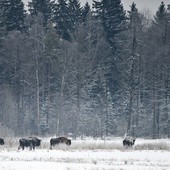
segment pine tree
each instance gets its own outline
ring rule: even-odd
[[[54,1],[48,0],[32,0],[32,1],[28,3],[29,11],[32,16],[37,16],[40,12],[43,16],[44,22],[44,26],[47,26],[47,22],[52,19],[52,15],[54,6]]]
[[[22,1],[20,0],[1,0],[0,3],[0,7],[2,10],[1,16],[2,20],[0,24],[1,27],[4,27],[7,31],[18,30],[22,31],[24,28],[24,22],[25,14],[24,5]]]
[[[59,3],[55,4],[54,12],[53,21],[55,25],[55,27],[60,37],[64,39],[65,40],[71,40],[70,29],[70,18],[68,14],[69,14],[68,4],[67,4],[66,0],[58,0],[58,2]]]

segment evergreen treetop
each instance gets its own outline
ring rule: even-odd
[[[56,29],[60,37],[66,40],[70,40],[71,39],[70,30],[70,18],[68,14],[69,14],[68,4],[66,0],[58,0],[58,3],[55,4],[54,12],[53,21],[55,25],[55,29]]]
[[[82,8],[81,8],[79,0],[69,0],[68,4],[68,8],[69,12],[68,14],[70,19],[70,28],[71,32],[74,32],[76,27],[80,22],[82,17]]]
[[[140,25],[141,25],[141,20],[140,16],[138,12],[138,9],[136,8],[136,4],[133,2],[131,6],[131,10],[129,11],[128,12],[128,17],[130,24],[129,22],[130,26],[131,27],[135,26],[136,27]]]
[[[162,21],[162,19],[163,21],[167,13],[166,10],[164,2],[161,2],[161,5],[159,7],[157,13],[156,11],[156,16],[154,16],[155,23],[163,22]]]
[[[37,16],[40,12],[43,16],[44,24],[46,27],[48,20],[51,20],[53,12],[54,5],[54,1],[48,0],[32,0],[32,1],[28,3],[29,11],[32,16]]]
[[[90,6],[87,1],[86,3],[82,10],[82,19],[83,23],[85,23],[88,17],[89,12],[91,11]]]
[[[8,31],[17,30],[22,31],[24,28],[24,20],[26,13],[26,11],[24,9],[24,3],[20,0],[1,0],[0,3],[1,15],[1,21],[0,26],[5,28]]]
[[[93,7],[95,10],[95,15],[100,19],[103,26],[104,30],[106,34],[106,38],[109,43],[110,44],[113,49],[115,44],[117,35],[124,30],[125,30],[125,22],[126,18],[124,9],[123,8],[123,4],[122,6],[121,0],[103,0],[99,1],[93,0]]]

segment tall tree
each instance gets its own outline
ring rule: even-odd
[[[157,11],[155,16],[154,17],[154,24],[158,24],[163,22],[167,14],[164,2],[161,2],[160,7],[159,5],[158,11]]]
[[[93,0],[93,7],[95,10],[96,14],[100,19],[104,29],[106,36],[106,38],[109,43],[113,49],[114,51],[116,47],[117,46],[115,46],[117,38],[117,37],[121,31],[125,30],[125,22],[126,18],[125,16],[125,12],[122,5],[121,0],[103,0],[99,1]]]
[[[129,21],[127,33],[127,39],[128,43],[125,44],[129,45],[125,48],[128,48],[129,54],[128,56],[127,54],[128,59],[125,57],[129,62],[129,64],[127,61],[126,65],[128,66],[128,69],[126,67],[126,73],[128,74],[125,74],[128,79],[126,82],[127,83],[126,86],[128,93],[129,98],[128,99],[128,106],[127,123],[127,133],[131,134],[129,135],[134,135],[134,128],[135,124],[134,119],[135,119],[134,110],[134,101],[135,97],[138,99],[137,95],[141,95],[137,92],[140,86],[140,78],[139,78],[141,67],[140,69],[141,64],[141,60],[140,55],[137,55],[138,49],[138,44],[141,32],[142,32],[141,21],[139,13],[135,3],[132,3],[130,12],[129,10],[128,13],[128,17]],[[127,69],[128,70],[130,71],[128,73]]]
[[[111,90],[114,91],[114,94],[117,89],[118,91],[119,81],[118,83],[119,77],[119,72],[117,68],[117,61],[121,59],[116,57],[119,56],[121,49],[119,45],[122,43],[122,39],[121,32],[125,30],[126,26],[125,22],[126,18],[125,16],[125,12],[121,3],[121,0],[113,0],[115,1],[109,0],[103,0],[99,1],[93,0],[93,6],[95,14],[95,15],[99,20],[100,21],[103,27],[106,39],[107,40],[109,44],[113,54],[110,58],[109,62],[106,62],[107,68],[109,68],[108,71],[107,75],[106,75],[110,91]],[[116,54],[117,52],[117,56]],[[112,93],[113,96],[113,92]]]
[[[0,2],[0,8],[2,9],[2,13],[1,14],[2,20],[0,24],[0,26],[5,28],[8,31],[17,30],[22,31],[24,28],[24,22],[25,14],[24,5],[22,1],[20,0],[3,0],[1,1]]]
[[[71,40],[70,29],[70,19],[68,14],[69,14],[68,4],[67,4],[66,0],[58,0],[58,3],[55,4],[54,12],[53,21],[55,23],[55,27],[60,37],[64,39],[65,40]]]
[[[112,100],[108,99],[106,100],[112,101],[112,106],[113,104],[112,111],[112,115],[115,111],[118,105],[119,99],[120,99],[119,95],[119,91],[121,86],[120,69],[118,69],[118,65],[121,60],[120,56],[121,50],[122,52],[121,45],[123,38],[121,33],[125,30],[126,22],[125,12],[121,3],[121,0],[102,0],[98,1],[94,0],[93,1],[94,16],[96,17],[103,27],[105,38],[107,41],[109,45],[112,52],[109,57],[105,62],[105,67],[106,71],[105,72],[106,86],[107,92],[106,90],[106,96],[110,97],[107,95],[109,92],[112,99]],[[111,122],[108,118],[107,122]],[[109,114],[107,117],[111,117]],[[112,117],[115,116],[113,114]],[[112,123],[114,123],[113,120]]]
[[[81,8],[79,0],[69,0],[68,4],[69,14],[68,13],[70,20],[70,30],[73,34],[75,30],[79,23],[80,23],[82,15],[82,8]]]
[[[82,22],[85,23],[87,21],[89,13],[91,12],[91,10],[90,6],[88,2],[87,1],[85,5],[82,9]]]
[[[168,37],[168,33],[170,30],[170,25],[169,23],[170,17],[166,10],[164,2],[161,2],[161,3],[155,16],[154,15],[154,20],[152,24],[151,30],[150,30],[152,38],[152,44],[154,45],[155,51],[154,50],[155,55],[154,59],[159,62],[156,63],[156,65],[153,65],[153,78],[154,82],[153,87],[153,97],[155,97],[155,99],[153,103],[153,138],[155,138],[159,137],[159,134],[162,127],[161,124],[161,117],[163,117],[163,122],[162,122],[164,130],[167,134],[169,137],[170,135],[169,129],[170,125],[170,115],[168,114],[169,106],[168,108],[169,103],[168,98],[168,93],[170,85],[169,77],[170,73],[168,66],[169,61],[168,57],[169,47],[170,42]],[[159,99],[161,95],[164,96],[165,104],[165,111],[163,115],[161,115],[160,111],[160,107],[161,103]],[[163,95],[161,91],[162,87],[164,90],[164,94]],[[162,81],[163,83],[163,87],[162,86]],[[159,90],[155,90],[159,88]],[[159,93],[159,97],[158,99],[158,95]]]
[[[156,36],[161,38],[162,39],[157,39],[159,42],[159,40],[163,42],[160,43],[165,44],[166,40],[167,40],[168,26],[170,18],[169,16],[168,18],[168,14],[166,10],[164,2],[161,2],[161,4],[158,9],[158,12],[157,10],[155,17],[154,15],[154,20],[152,24],[153,27],[152,27],[154,30],[159,32],[161,36],[162,37],[158,36]]]
[[[54,1],[48,0],[32,0],[32,1],[28,3],[29,11],[32,16],[36,16],[40,13],[42,14],[44,21],[44,26],[48,26],[47,25],[48,20],[51,20],[52,18],[53,11],[54,5]]]

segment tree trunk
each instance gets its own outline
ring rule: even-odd
[[[132,60],[130,72],[130,84],[129,99],[129,111],[128,116],[127,131],[127,135],[130,132],[132,124],[134,124],[134,122],[132,122],[132,115],[133,99],[133,91],[135,90],[134,87],[134,72],[135,56],[137,44],[136,37],[136,23],[134,23],[133,28],[133,33],[132,48]]]
[[[153,139],[156,139],[156,127],[157,129],[156,121],[157,123],[156,116],[156,97],[155,82],[155,68],[153,68],[153,76],[152,74],[153,78],[153,80],[152,84],[153,82],[152,87],[153,85],[152,89],[152,93],[153,107],[153,134],[152,135]]]
[[[38,129],[37,130],[39,134],[39,132],[40,128],[39,130],[40,120],[40,101],[39,100],[40,96],[39,81],[39,64],[37,55],[34,56],[36,56],[35,61],[36,59],[36,73],[35,71],[36,75],[36,100],[37,104],[36,102],[37,106],[36,104],[37,114],[37,125]]]

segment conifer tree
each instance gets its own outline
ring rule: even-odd
[[[170,17],[168,17],[168,14],[166,10],[164,2],[161,2],[161,4],[158,9],[158,12],[157,10],[155,17],[154,15],[154,20],[152,24],[153,28],[152,26],[153,29],[156,33],[157,35],[154,36],[157,37],[161,37],[161,40],[159,40],[159,38],[156,40],[161,41],[163,41],[159,43],[165,44],[165,43],[167,40],[167,34],[168,30],[167,30],[168,28]],[[157,34],[158,33],[159,31],[159,34]],[[159,36],[160,35],[162,36]]]
[[[153,24],[156,24],[154,25],[158,24],[163,23],[161,22],[165,21],[166,16],[167,14],[164,2],[161,2],[161,5],[159,7],[158,12],[157,10],[155,17],[154,15],[154,20]]]
[[[65,40],[71,40],[70,29],[70,18],[68,14],[69,14],[68,3],[67,4],[66,0],[58,0],[58,3],[55,4],[54,12],[53,21],[55,25],[55,27],[59,35],[59,37],[63,38]]]
[[[127,62],[126,61],[126,65],[129,71],[125,73],[126,77],[126,81],[125,81],[127,89],[128,97],[127,99],[128,103],[127,125],[127,131],[128,135],[134,135],[135,119],[134,109],[134,105],[135,101],[134,100],[135,96],[134,92],[136,89],[137,91],[140,86],[140,78],[139,76],[141,68],[140,68],[141,63],[138,62],[141,61],[139,54],[137,57],[136,53],[138,52],[138,42],[140,37],[141,31],[142,33],[141,20],[138,11],[137,7],[136,9],[136,4],[133,2],[131,6],[131,10],[129,11],[128,12],[128,18],[129,20],[128,24],[127,37],[128,45],[129,46],[125,47],[129,49],[129,55],[127,55],[129,63]],[[140,97],[136,97],[137,99]],[[136,93],[139,95],[141,94]]]
[[[32,16],[37,16],[40,12],[43,16],[44,22],[44,26],[48,26],[47,25],[48,20],[51,20],[52,19],[52,15],[54,6],[54,1],[48,0],[32,0],[32,1],[28,3],[29,11]]]
[[[69,0],[68,5],[69,12],[70,24],[70,31],[73,32],[75,31],[76,27],[80,23],[82,15],[82,8],[81,8],[79,0]]]
[[[107,89],[106,94],[108,103],[106,109],[110,111],[105,115],[107,116],[106,125],[106,134],[111,133],[108,127],[108,123],[109,124],[114,121],[113,120],[116,115],[115,111],[118,106],[119,101],[120,99],[119,95],[121,87],[121,71],[119,68],[119,64],[121,53],[120,51],[122,50],[120,44],[122,40],[122,33],[126,28],[126,21],[125,12],[121,3],[121,0],[93,0],[93,9],[94,15],[98,21],[102,25],[105,36],[105,38],[112,53],[104,62],[105,66],[104,65],[105,70],[106,88]],[[110,96],[107,95],[109,92]],[[112,105],[112,107],[108,106]]]
[[[20,0],[1,0],[0,3],[0,9],[2,10],[1,15],[1,21],[0,26],[5,28],[7,31],[18,30],[22,31],[24,28],[24,22],[25,14],[24,5],[22,1]]]
[[[123,8],[123,5],[121,4],[121,0],[103,0],[99,1],[93,0],[93,7],[95,10],[96,17],[97,15],[101,21],[102,24],[106,35],[106,38],[109,43],[113,49],[114,51],[116,47],[115,46],[117,37],[124,29],[125,31],[125,22],[126,18],[125,16],[125,12]]]
[[[90,11],[91,11],[90,6],[87,1],[86,3],[82,10],[82,22],[85,23],[86,22]]]
[[[106,68],[108,68],[106,75],[105,74],[107,81],[107,85],[111,87],[108,88],[112,91],[112,97],[120,87],[120,79],[119,75],[120,73],[116,61],[120,60],[115,57],[120,56],[120,54],[116,55],[116,53],[120,53],[121,49],[119,45],[122,40],[122,36],[121,34],[126,28],[126,21],[125,12],[121,3],[121,0],[101,0],[99,1],[93,0],[93,4],[94,14],[99,21],[102,25],[104,30],[105,36],[106,39],[112,51],[112,55],[105,64],[106,64]]]
[[[163,3],[162,1],[155,16],[150,30],[151,36],[149,40],[149,46],[153,49],[153,53],[154,55],[152,59],[152,63],[156,63],[151,66],[153,67],[151,73],[153,77],[152,87],[153,89],[153,94],[156,96],[153,102],[153,138],[155,138],[159,137],[159,134],[162,127],[164,129],[163,130],[167,136],[170,136],[170,133],[169,129],[170,125],[170,119],[168,115],[168,94],[170,83],[168,79],[169,73],[169,63],[168,65],[169,60],[167,60],[169,56],[168,54],[169,52],[169,48],[170,42],[168,37],[170,30],[170,22],[169,24],[170,17],[165,7],[164,1]],[[164,88],[164,92],[162,95],[165,101],[165,111],[166,112],[162,113],[156,108],[158,104],[159,106],[160,104],[160,99],[156,95],[157,93],[161,94],[161,88]],[[162,76],[162,72],[161,69],[164,68],[165,70],[165,77]],[[156,58],[159,62],[155,62]],[[158,83],[159,85],[159,90],[158,87]],[[161,116],[162,120],[160,121]],[[161,80],[160,82],[160,78],[161,76]]]
[[[128,16],[130,28],[134,27],[138,27],[141,23],[141,20],[139,15],[138,10],[136,7],[136,4],[133,2],[131,6],[131,10],[129,11],[128,12]]]

